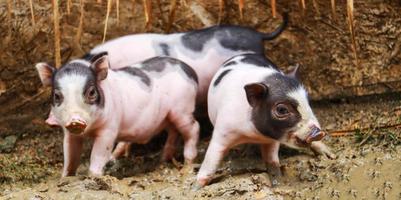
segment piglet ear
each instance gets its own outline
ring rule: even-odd
[[[249,103],[252,107],[255,107],[257,105],[267,96],[268,92],[268,87],[263,83],[252,83],[244,86],[245,91],[247,96],[247,99]]]
[[[97,81],[101,81],[105,79],[106,79],[109,67],[109,64],[108,57],[107,53],[101,56],[95,56],[98,58],[92,62],[91,66],[92,68],[95,72],[97,79]]]
[[[51,66],[46,63],[37,63],[35,67],[37,70],[42,83],[45,86],[52,86],[52,79],[53,75],[56,71],[56,68],[55,68]]]
[[[297,64],[293,67],[293,68],[287,75],[287,76],[292,77],[299,80],[300,79],[299,66],[301,65]]]

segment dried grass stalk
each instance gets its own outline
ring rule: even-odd
[[[60,48],[61,50],[60,43],[60,36],[59,17],[59,9],[58,0],[52,0],[53,10],[53,15],[54,29],[54,33],[55,51],[55,64],[57,68],[61,66],[61,59]]]
[[[11,34],[12,30],[12,17],[13,9],[12,0],[7,0],[7,18],[9,31],[9,35]]]
[[[307,9],[306,8],[306,5],[305,0],[301,0],[301,5],[303,10]]]
[[[276,18],[277,15],[275,14],[277,13],[276,10],[276,0],[271,0],[270,3],[271,1],[271,6],[272,14],[273,18]]]
[[[109,17],[111,8],[112,0],[108,0],[107,5],[107,10],[105,22],[104,29],[103,38],[102,42],[104,43],[106,39],[107,30]]]
[[[162,7],[161,1],[160,0],[156,0],[158,9],[159,9],[159,14],[161,15],[157,16],[161,19],[163,25],[164,24],[166,27],[167,25],[166,21],[164,17],[164,13]]]
[[[243,20],[243,12],[244,4],[244,0],[238,0],[238,3],[240,15],[240,19]]]
[[[132,0],[132,9],[133,15],[135,15],[136,1],[134,0]]]
[[[97,0],[97,3],[101,4],[102,2],[102,0]]]
[[[71,12],[71,6],[72,4],[71,0],[67,0],[67,14],[69,15]]]
[[[335,0],[331,0],[331,5],[332,15],[332,19],[335,20],[336,20],[336,11]]]
[[[146,26],[145,24],[146,29],[149,29],[152,22],[152,5],[151,0],[143,0],[144,7],[145,11],[145,20]]]
[[[354,56],[357,66],[359,66],[358,58],[357,53],[356,42],[355,37],[354,22],[354,18],[353,14],[354,10],[353,4],[353,0],[347,0],[347,16],[349,28],[351,36],[352,44],[352,48]]]
[[[35,26],[35,20],[34,13],[33,4],[33,0],[29,0],[30,7],[31,17],[32,25]]]
[[[223,16],[223,13],[225,4],[224,0],[219,0],[219,11],[218,20],[218,24],[220,24]]]
[[[75,38],[76,45],[77,44],[80,48],[80,43],[83,30],[83,24],[85,12],[84,4],[85,6],[85,0],[80,0],[80,16],[79,23],[77,31]]]
[[[317,4],[316,0],[314,0],[312,1],[313,5],[313,6],[318,16],[320,16],[320,11],[318,3]]]
[[[175,17],[175,13],[177,5],[177,0],[171,0],[170,3],[171,4],[170,7],[169,19],[167,20],[169,20],[168,23],[166,30],[168,32],[170,32],[171,28],[173,22]]]
[[[117,21],[117,25],[119,25],[120,14],[119,9],[120,5],[119,7],[120,3],[119,0],[116,0],[116,11]]]

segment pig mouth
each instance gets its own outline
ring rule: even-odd
[[[68,126],[67,124],[66,128],[69,132],[73,134],[78,134],[76,135],[83,133],[86,127],[86,123],[79,121],[73,121],[75,122],[71,122]]]

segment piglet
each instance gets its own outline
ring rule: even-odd
[[[208,148],[203,162],[197,176],[197,187],[204,186],[210,181],[223,157],[234,146],[246,143],[255,143],[260,144],[262,158],[268,165],[268,169],[273,185],[277,184],[277,179],[281,176],[278,154],[280,143],[295,148],[303,148],[308,147],[328,156],[334,156],[326,146],[320,141],[325,135],[308,102],[307,92],[300,82],[294,77],[295,71],[290,76],[283,73],[270,61],[263,54],[244,54],[236,56],[225,62],[213,78],[208,93],[208,111],[209,117],[214,127],[213,135]]]
[[[99,53],[93,57],[91,61],[81,60],[74,60],[57,69],[45,63],[38,63],[36,67],[43,85],[52,87],[51,101],[54,118],[64,131],[64,168],[61,176],[74,175],[79,164],[84,138],[92,137],[94,141],[91,154],[89,172],[94,175],[102,175],[104,166],[111,158],[114,144],[119,141],[125,142],[146,143],[163,129],[168,129],[168,137],[165,148],[164,156],[172,156],[175,146],[174,142],[178,133],[182,134],[184,141],[184,155],[186,163],[191,165],[197,154],[196,146],[199,134],[199,125],[193,116],[195,107],[198,79],[193,69],[186,64],[176,59],[169,57],[154,57],[140,63],[114,70],[110,69],[107,53]]]

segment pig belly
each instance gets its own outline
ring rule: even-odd
[[[120,132],[117,139],[119,141],[131,142],[139,144],[145,144],[147,143],[154,137],[158,134],[160,134],[163,129],[168,125],[167,121],[163,121],[159,126],[155,127],[147,127],[149,128],[144,127],[140,128],[136,128],[135,130]]]

